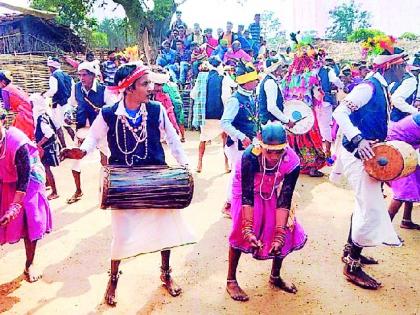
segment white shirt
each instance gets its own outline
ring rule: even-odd
[[[369,102],[373,95],[373,88],[369,83],[363,82],[358,85],[349,93],[335,110],[333,114],[334,119],[335,119],[346,137],[350,140],[354,138],[357,135],[361,134],[360,130],[355,126],[352,123],[349,116],[352,112],[356,111],[364,106]],[[388,85],[382,75],[377,72],[372,75],[380,82],[384,90],[385,96],[387,93],[387,89]]]
[[[120,96],[117,94],[112,93],[108,88],[105,88],[104,99],[105,105],[113,105],[119,101]],[[70,105],[74,108],[78,106],[78,105],[75,94],[75,85],[72,85],[71,94],[69,101]],[[92,91],[97,92],[98,81],[95,78],[93,85],[91,89]],[[82,89],[86,94],[87,96],[89,91],[82,85]]]
[[[406,79],[402,81],[401,85],[395,90],[391,97],[391,101],[392,105],[401,111],[406,113],[413,114],[418,112],[417,108],[406,102],[406,98],[407,98],[414,93],[418,94],[418,86],[416,78],[410,73],[409,73],[411,77]]]
[[[344,85],[342,81],[336,76],[335,71],[331,68],[327,67],[328,71],[328,75],[329,81],[337,87],[337,88],[342,89],[344,88]]]
[[[159,129],[165,131],[166,135],[166,141],[172,154],[179,164],[183,166],[188,166],[188,159],[183,149],[180,139],[168,117],[165,108],[160,104]],[[89,153],[93,152],[101,140],[106,139],[109,128],[103,117],[102,109],[94,121],[89,131],[85,140],[81,146],[80,149]],[[130,117],[127,112],[124,105],[124,100],[121,100],[115,113],[115,115],[120,115]]]
[[[279,87],[277,81],[277,79],[271,74],[267,74],[274,80],[268,79],[264,84],[264,90],[266,94],[267,100],[267,110],[279,120],[283,123],[287,123],[291,120],[278,108],[277,104],[277,100]]]
[[[49,123],[48,123],[43,119],[41,119],[40,126],[42,132],[45,138],[51,139],[50,138],[55,134],[52,128]]]
[[[58,89],[58,81],[51,73],[51,76],[49,78],[49,89],[44,93],[44,97],[47,98],[51,98],[57,93]],[[72,78],[72,90],[74,86],[74,82]]]

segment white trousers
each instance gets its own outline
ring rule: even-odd
[[[225,153],[228,159],[229,166],[231,170],[231,172],[228,184],[227,197],[227,201],[231,203],[232,189],[233,181],[235,174],[235,169],[242,156],[244,150],[240,151],[238,150],[238,146],[237,142],[233,143],[230,147],[226,146],[224,148]]]
[[[344,173],[351,187],[355,194],[355,207],[352,219],[352,240],[355,245],[362,247],[375,246],[383,244],[385,245],[400,246],[401,243],[393,227],[382,192],[381,186],[381,182],[370,177],[364,170],[363,162],[355,157],[345,149],[342,149],[340,158]]]
[[[320,106],[315,106],[315,110],[317,117],[319,127],[321,136],[323,141],[333,142],[332,141],[332,104],[331,104],[327,102],[322,102],[324,103]]]

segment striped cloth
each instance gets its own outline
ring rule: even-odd
[[[206,106],[207,90],[208,72],[199,72],[196,83],[197,95],[194,99],[193,112],[193,116],[192,127],[198,128],[204,125],[205,121]]]

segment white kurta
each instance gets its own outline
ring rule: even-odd
[[[190,228],[185,221],[182,215],[182,210],[162,209],[143,209],[139,210],[111,210],[112,234],[111,255],[111,259],[115,260],[119,260],[136,256],[142,254],[159,251],[185,245],[195,243],[195,238]],[[169,119],[163,106],[161,104],[159,123],[160,130],[163,130],[166,134],[166,140],[172,154],[180,165],[187,166],[188,160],[182,147],[179,137]],[[89,152],[93,151],[100,140],[107,137],[108,127],[101,113],[97,117],[92,125],[81,149]],[[121,101],[115,115],[122,115],[129,117],[124,106],[123,101]]]
[[[382,191],[380,182],[372,178],[365,172],[362,160],[356,158],[354,155],[343,148],[339,150],[339,157],[343,172],[347,179],[355,194],[355,207],[352,219],[352,241],[360,247],[375,246],[383,244],[397,246],[402,245],[392,225]],[[334,117],[338,123],[343,133],[349,140],[361,133],[356,126],[353,125],[349,117],[352,112],[356,111],[367,104],[373,95],[373,89],[369,84],[361,83],[352,90],[338,107],[334,113]],[[374,77],[377,78],[382,85],[386,94],[387,83],[379,73],[375,73]]]

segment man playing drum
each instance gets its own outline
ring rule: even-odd
[[[123,94],[123,99],[114,105],[103,108],[93,123],[83,144],[78,148],[62,150],[62,158],[82,159],[88,152],[93,151],[101,139],[106,138],[111,154],[109,160],[109,165],[122,166],[131,166],[166,165],[164,152],[161,143],[160,129],[166,132],[166,141],[173,155],[181,166],[188,166],[188,160],[182,148],[180,140],[163,107],[160,103],[149,100],[153,88],[149,77],[150,71],[148,67],[134,64],[127,64],[119,68],[115,76],[115,88]],[[149,209],[133,210],[111,210],[112,233],[111,256],[111,273],[105,295],[106,304],[116,306],[116,289],[120,273],[119,268],[121,260],[142,254],[161,251],[162,262],[160,279],[170,295],[177,296],[181,293],[181,289],[172,279],[169,261],[171,248],[193,243],[195,239],[184,221],[179,210],[167,209]],[[161,233],[163,227],[166,233]]]
[[[384,244],[398,247],[401,243],[392,225],[381,188],[381,182],[370,177],[364,169],[363,160],[369,160],[374,156],[372,145],[378,141],[384,141],[387,136],[387,128],[389,116],[389,96],[387,88],[389,83],[401,80],[405,69],[405,56],[402,50],[392,46],[394,41],[392,37],[374,38],[375,46],[388,48],[374,58],[374,67],[375,71],[371,77],[361,83],[352,90],[334,112],[334,117],[344,134],[343,143],[344,149],[340,151],[339,158],[342,163],[344,173],[356,195],[356,205],[353,213],[348,242],[344,250],[343,261],[345,265],[343,274],[353,283],[366,289],[378,289],[382,284],[363,271],[362,264],[378,263],[374,259],[360,255],[364,247]]]

